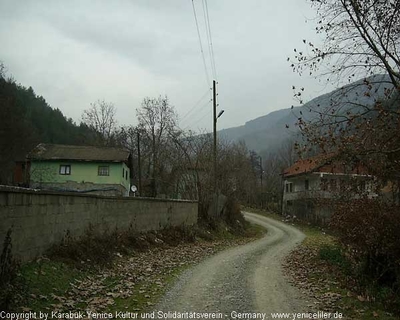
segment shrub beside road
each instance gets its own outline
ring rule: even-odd
[[[302,244],[291,252],[285,262],[284,267],[291,282],[305,294],[316,300],[311,307],[321,310],[343,313],[348,319],[383,319],[387,320],[398,319],[399,300],[387,299],[394,296],[385,289],[373,286],[371,282],[361,280],[353,266],[352,262],[346,254],[344,248],[340,245],[335,236],[326,230],[299,222],[286,220],[286,222],[299,228],[307,236]],[[245,209],[280,221],[285,220],[282,216],[257,209]]]

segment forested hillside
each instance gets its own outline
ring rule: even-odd
[[[55,109],[50,106],[42,96],[37,95],[31,87],[27,88],[17,83],[11,78],[7,79],[3,73],[0,73],[0,178],[0,184],[12,183],[12,174],[15,161],[24,159],[26,154],[36,145],[41,142],[49,143],[72,144],[80,145],[83,144],[90,144],[90,140],[93,135],[91,131],[87,126],[82,124],[78,126],[71,119],[67,119],[59,109]]]

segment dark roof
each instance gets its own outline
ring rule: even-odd
[[[33,160],[64,160],[87,161],[114,162],[126,162],[130,156],[130,152],[122,149],[106,147],[82,146],[63,145],[53,144],[47,144],[41,143],[34,148],[27,156],[28,159]]]
[[[287,177],[314,172],[322,173],[345,174],[360,174],[367,175],[368,173],[365,167],[358,163],[350,167],[343,162],[335,159],[335,154],[331,153],[332,154],[321,154],[307,159],[303,159],[296,161],[293,165],[283,171],[283,177]]]

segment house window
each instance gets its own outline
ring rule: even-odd
[[[286,186],[286,193],[290,193],[293,192],[293,184],[291,183],[287,183]]]
[[[305,190],[309,190],[309,181],[307,178],[305,181]]]
[[[125,175],[125,169],[123,168],[122,175],[123,179]]]
[[[71,166],[69,165],[60,165],[59,174],[62,175],[70,175],[71,173]]]
[[[128,170],[127,172],[126,170],[125,175],[126,180],[128,180]]]
[[[109,176],[109,166],[99,166],[98,169],[98,176]]]

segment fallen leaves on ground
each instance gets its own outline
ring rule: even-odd
[[[283,267],[290,283],[299,288],[300,292],[309,298],[308,311],[314,312],[319,311],[334,312],[340,312],[344,315],[344,319],[365,319],[367,314],[380,319],[380,314],[372,309],[366,303],[371,301],[369,297],[365,297],[357,294],[348,289],[356,291],[357,287],[353,279],[344,275],[340,270],[319,258],[319,251],[320,245],[309,239],[290,253],[284,262]],[[386,319],[393,319],[391,313],[385,312]],[[353,299],[360,303],[349,302],[348,299]]]
[[[329,282],[319,280],[315,282],[311,280],[311,275],[320,273],[322,270],[312,262],[314,261],[317,255],[317,249],[303,246],[300,246],[289,255],[284,264],[284,268],[289,277],[289,281],[298,287],[302,293],[314,300],[313,303],[308,306],[311,308],[317,310],[331,311],[327,307],[337,301],[337,297],[325,293],[326,289],[329,288]]]
[[[115,303],[117,299],[129,299],[133,305],[128,306],[130,310],[139,311],[143,308],[152,306],[155,299],[163,293],[170,280],[179,270],[199,262],[205,258],[212,255],[226,247],[240,245],[255,239],[253,238],[239,238],[232,240],[222,240],[207,242],[186,243],[171,247],[167,246],[154,248],[141,252],[136,252],[125,256],[118,252],[111,268],[105,268],[83,279],[71,282],[68,291],[60,294],[55,287],[55,292],[49,297],[54,303],[49,306],[47,311],[71,311],[88,310],[98,312],[110,310]],[[144,301],[138,303],[137,295]]]

